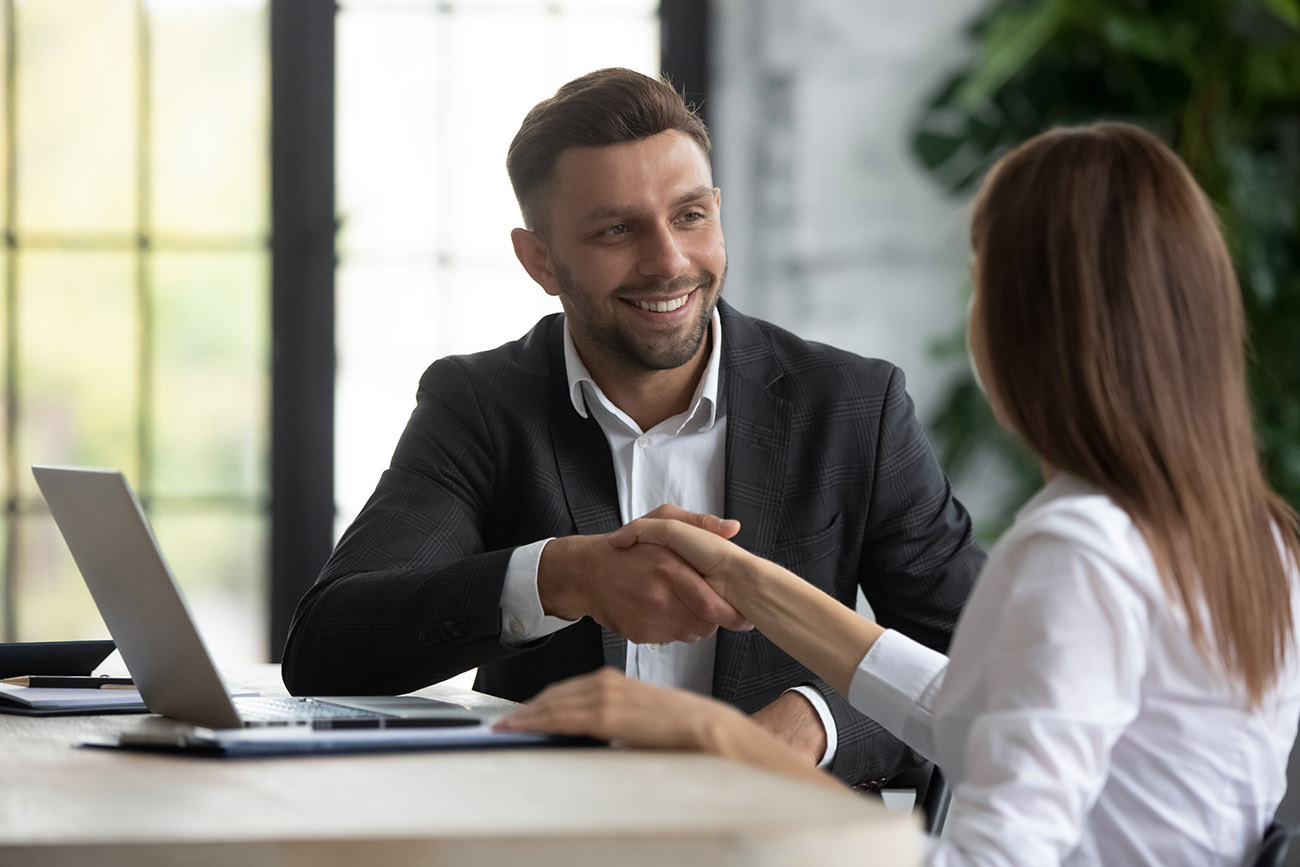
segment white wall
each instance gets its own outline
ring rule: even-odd
[[[908,132],[926,95],[967,56],[961,30],[983,0],[953,0],[912,4],[867,0],[714,0],[714,69],[709,108],[731,265],[726,296],[743,311],[773,321],[806,337],[893,362],[903,367],[923,421],[929,417],[961,361],[936,362],[928,349],[933,340],[951,334],[965,316],[960,292],[968,255],[966,209],[946,199],[912,161],[907,151]]]

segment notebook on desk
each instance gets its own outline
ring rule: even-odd
[[[213,750],[227,754],[272,754],[428,747],[541,743],[553,740],[539,735],[510,736],[492,732],[484,719],[460,705],[414,696],[324,697],[231,697],[202,639],[178,585],[168,567],[137,498],[125,477],[116,470],[38,466],[31,468],[42,493],[148,710],[194,727],[143,730],[115,745],[145,748]]]

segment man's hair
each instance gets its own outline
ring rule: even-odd
[[[706,125],[668,82],[624,68],[608,68],[595,71],[562,85],[553,96],[537,104],[527,114],[507,153],[507,170],[527,228],[544,228],[545,205],[557,160],[570,147],[597,147],[642,140],[669,130],[678,130],[690,136],[707,156],[711,146]]]
[[[1144,534],[1171,598],[1181,603],[1197,645],[1243,685],[1254,706],[1277,681],[1294,635],[1286,561],[1300,559],[1296,515],[1267,485],[1258,458],[1246,382],[1243,305],[1231,260],[1211,205],[1177,155],[1148,132],[1127,124],[1103,123],[1043,133],[1009,153],[992,170],[977,199],[970,228],[975,259],[976,322],[991,372],[989,390],[1020,437],[1051,466],[1097,485],[1126,510]]]

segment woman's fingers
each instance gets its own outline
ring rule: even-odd
[[[704,575],[726,557],[727,553],[740,550],[721,536],[701,528],[697,525],[670,519],[645,517],[630,522],[607,537],[614,546],[626,548],[638,543],[656,544],[668,548]]]
[[[712,514],[692,512],[671,504],[664,504],[637,520],[656,520],[673,521],[699,528],[723,539],[730,539],[740,531],[740,522],[733,519],[725,519]],[[638,522],[634,520],[607,537],[615,547],[629,547],[639,541],[652,541],[649,539],[639,539],[636,531],[627,529]]]
[[[740,522],[733,519],[725,519],[712,514],[693,512],[672,504],[666,503],[643,516],[647,518],[673,520],[695,526],[726,539],[734,537],[740,530]]]

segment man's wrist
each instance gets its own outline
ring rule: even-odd
[[[537,578],[537,590],[544,614],[572,621],[578,620],[587,613],[582,597],[580,583],[576,576],[581,575],[581,569],[571,568],[583,542],[582,537],[572,536],[553,539],[543,549],[538,563]]]
[[[505,646],[518,647],[545,637],[567,626],[572,625],[572,621],[546,615],[537,594],[538,566],[541,554],[553,539],[544,539],[537,542],[517,547],[512,553],[508,563],[503,583],[501,599],[501,641]]]
[[[818,768],[829,768],[834,760],[838,747],[838,734],[835,720],[825,697],[810,683],[790,688],[785,692],[794,692],[804,697],[812,707],[820,722],[824,740],[824,747],[817,763]]]
[[[796,691],[787,691],[775,701],[753,714],[753,718],[761,725],[808,759],[810,765],[818,765],[826,752],[827,744],[827,734],[818,713],[810,700]]]

